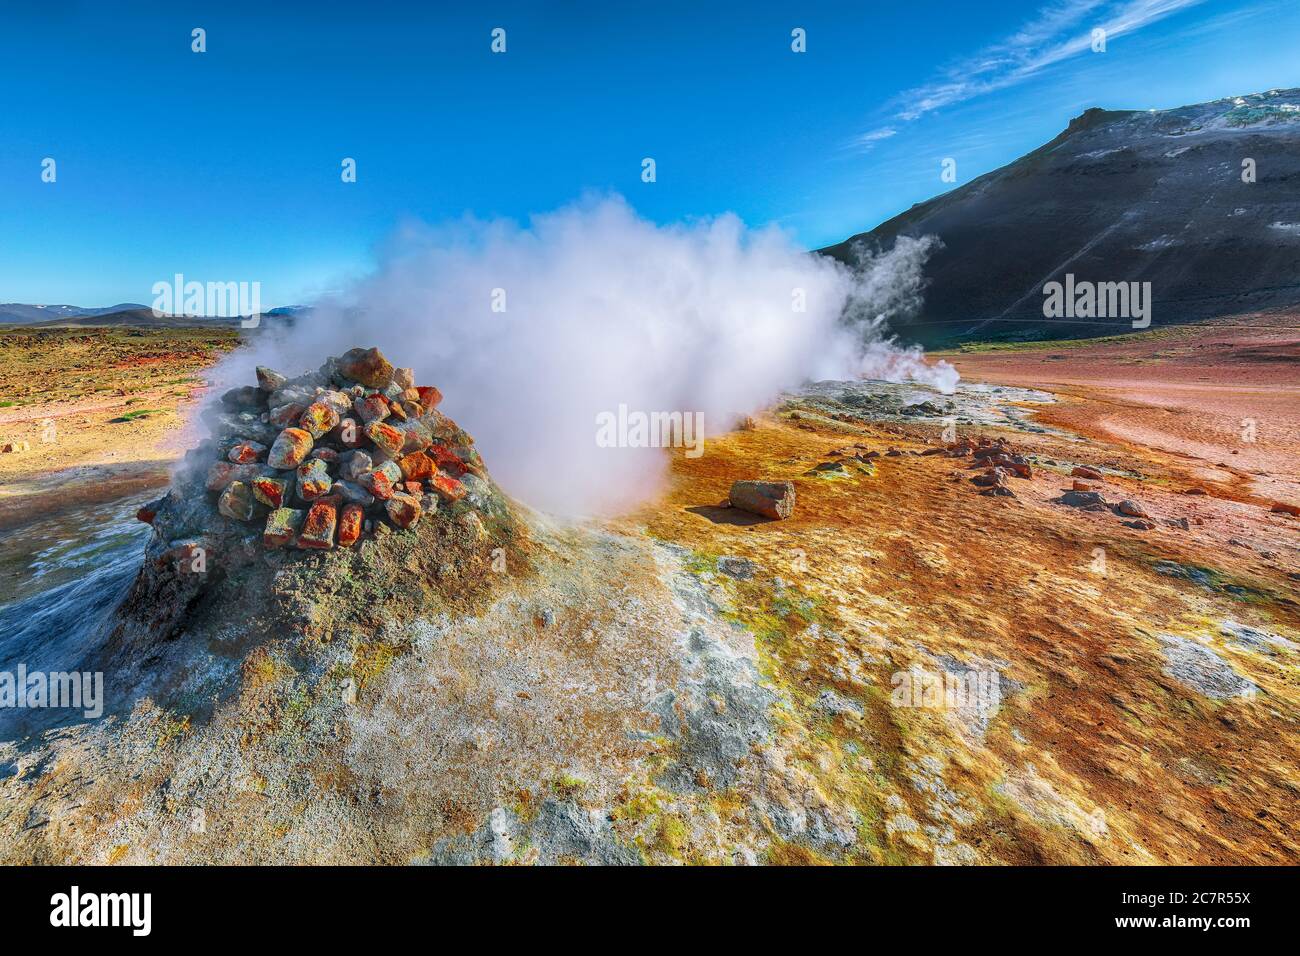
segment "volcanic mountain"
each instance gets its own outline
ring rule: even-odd
[[[910,209],[871,230],[819,251],[849,262],[857,245],[889,248],[899,236],[936,235],[944,244],[928,262],[924,311],[896,330],[901,337],[928,344],[975,339],[1030,340],[1115,334],[1133,329],[1128,319],[1065,320],[1044,318],[1044,285],[1056,281],[1151,282],[1154,325],[1179,324],[1208,318],[1296,306],[1300,299],[1300,90],[1287,88],[1162,111],[1088,109],[1052,141],[1012,163]]]

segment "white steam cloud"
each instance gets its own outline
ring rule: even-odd
[[[951,393],[958,376],[949,365],[927,366],[918,350],[902,350],[886,340],[883,323],[918,306],[923,265],[935,241],[900,239],[891,252],[861,255],[860,271],[805,251],[777,228],[748,229],[734,216],[666,227],[643,220],[620,199],[602,197],[536,217],[525,227],[513,223],[468,221],[437,228],[408,229],[398,236],[379,271],[336,300],[321,303],[286,334],[264,333],[226,360],[216,374],[223,384],[249,383],[256,363],[296,374],[354,346],[378,346],[396,365],[413,367],[418,383],[438,385],[445,397],[441,408],[473,436],[489,470],[506,490],[534,507],[567,514],[607,514],[653,495],[667,471],[667,454],[658,448],[610,448],[597,445],[597,416],[625,405],[632,411],[702,413],[707,437],[726,430],[741,416],[765,408],[783,391],[809,380],[865,377],[923,381]]]

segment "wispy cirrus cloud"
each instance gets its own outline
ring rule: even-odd
[[[1059,0],[1043,7],[1012,34],[949,67],[929,82],[905,92],[895,99],[895,114],[890,124],[865,133],[854,142],[865,149],[897,133],[899,124],[914,121],[932,112],[1025,82],[1052,66],[1091,50],[1094,29],[1103,29],[1108,43],[1188,8],[1202,4],[1207,0]]]
[[[855,144],[865,149],[871,149],[876,143],[889,138],[897,134],[897,129],[893,127],[883,127],[868,132],[862,135],[855,140]]]

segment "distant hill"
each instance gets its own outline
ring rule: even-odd
[[[47,324],[61,320],[73,320],[136,310],[148,310],[147,306],[134,303],[121,303],[113,306],[88,308],[69,305],[36,305],[16,303],[0,304],[0,324]]]
[[[34,323],[28,323],[28,327],[86,327],[137,326],[161,328],[180,328],[202,326],[234,327],[239,325],[239,318],[214,317],[210,318],[189,316],[168,315],[158,316],[148,306],[121,311]]]
[[[239,325],[241,319],[237,317],[202,317],[175,315],[156,316],[149,306],[134,304],[124,304],[100,308],[86,308],[64,305],[43,306],[11,303],[0,305],[0,325],[20,325],[33,328],[68,327],[139,326],[161,328],[175,328],[213,326],[229,327]],[[262,316],[265,324],[290,325],[309,312],[309,307],[288,306],[267,310]]]
[[[1043,314],[1044,285],[1071,275],[1090,282],[1152,282],[1153,326],[1300,305],[1300,90],[1290,88],[1163,111],[1085,111],[1052,141],[1012,163],[911,209],[870,230],[820,252],[851,262],[854,243],[889,249],[898,236],[938,235],[944,245],[926,264],[927,285],[923,312],[895,330],[904,338],[928,344],[977,339],[1034,339],[1112,334],[1132,330],[1130,321],[1046,319]],[[1242,182],[1244,159],[1254,160],[1256,182]]]

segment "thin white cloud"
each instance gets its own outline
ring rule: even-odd
[[[854,144],[864,149],[869,149],[875,146],[876,143],[889,138],[897,134],[897,129],[892,127],[883,127],[868,132],[857,138]]]
[[[933,111],[1022,83],[1053,65],[1091,50],[1093,29],[1104,29],[1107,43],[1148,26],[1182,10],[1199,5],[1206,0],[1059,0],[1040,9],[1034,17],[1005,39],[976,52],[931,82],[901,94],[896,119],[911,122]]]

